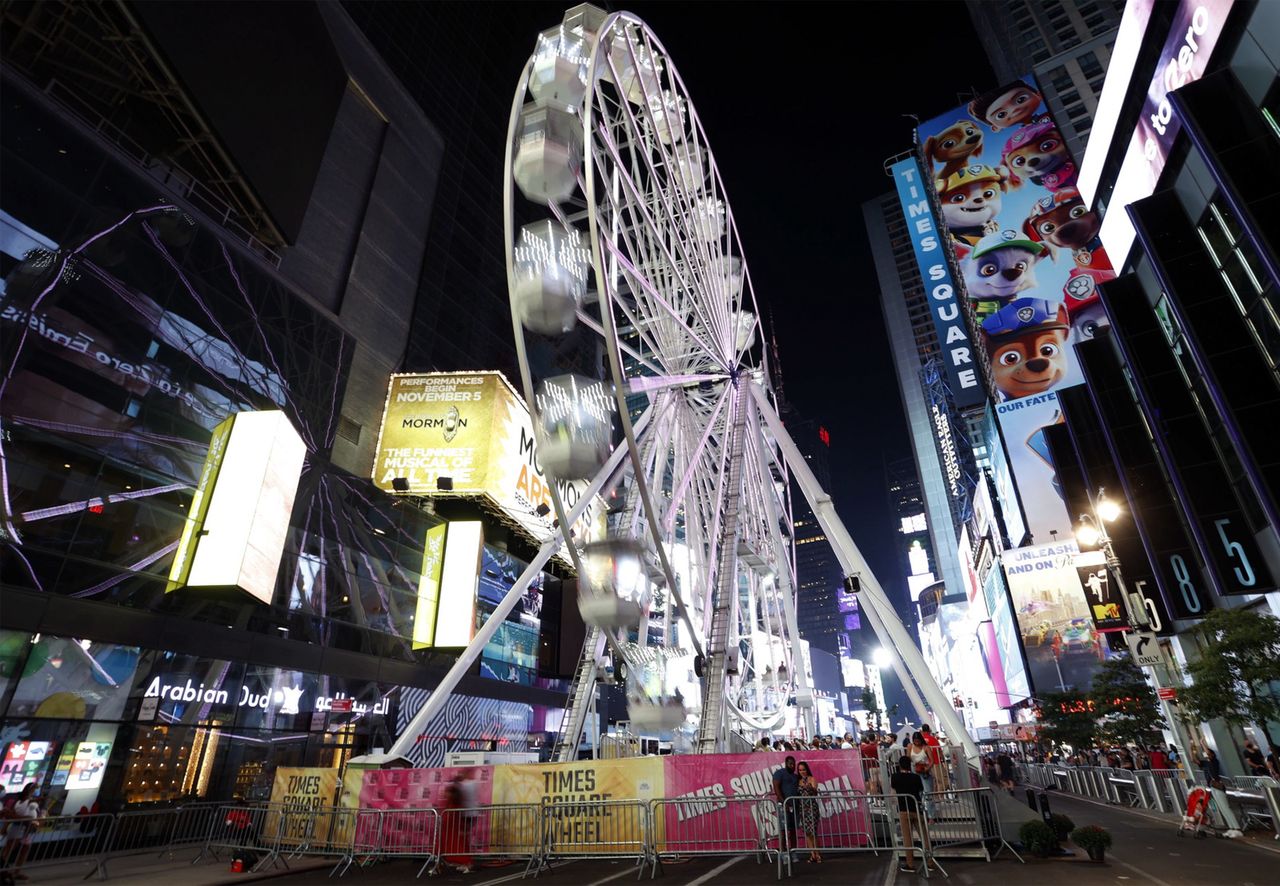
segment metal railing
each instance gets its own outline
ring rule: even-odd
[[[990,861],[1006,848],[990,788],[941,791],[926,797],[925,810],[910,796],[840,791],[779,801],[767,796],[552,802],[437,809],[307,808],[268,803],[199,803],[171,809],[138,810],[109,814],[45,817],[32,826],[15,820],[7,822],[14,853],[10,868],[82,867],[84,878],[128,877],[118,861],[128,857],[181,858],[191,864],[241,858],[246,868],[258,872],[302,858],[331,861],[334,877],[380,861],[421,860],[417,875],[486,862],[523,862],[525,877],[563,859],[630,859],[640,875],[656,876],[664,861],[680,857],[754,855],[758,864],[776,864],[778,878],[792,873],[793,857],[802,852],[892,854],[936,867],[938,857],[981,853]]]

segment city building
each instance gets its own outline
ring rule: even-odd
[[[1162,639],[1161,685],[1181,686],[1180,668],[1198,655],[1198,642],[1189,631],[1213,608],[1253,607],[1280,614],[1280,465],[1274,444],[1274,418],[1280,405],[1279,240],[1274,198],[1280,179],[1280,51],[1280,10],[1270,3],[1167,3],[1154,12],[1141,3],[1128,4],[1103,97],[1109,115],[1094,128],[1082,170],[1082,191],[1101,215],[1101,240],[1118,276],[1100,285],[1109,328],[1076,348],[1089,388],[1063,393],[1064,427],[1050,439],[1052,457],[1072,514],[1088,514],[1099,489],[1122,503],[1122,515],[1109,530],[1125,583],[1146,610],[1129,613]],[[1189,737],[1216,747],[1227,771],[1239,774],[1239,732],[1214,721]]]
[[[485,585],[499,592],[533,555],[520,529],[464,500],[433,508],[385,492],[370,480],[389,374],[428,339],[454,336],[448,324],[406,320],[422,310],[424,268],[434,268],[429,240],[453,211],[436,201],[444,157],[469,153],[446,138],[338,4],[264,4],[238,9],[234,21],[215,5],[49,3],[7,10],[3,35],[5,114],[0,182],[0,465],[0,733],[23,748],[22,779],[40,783],[42,797],[71,811],[100,798],[129,804],[195,798],[266,797],[279,765],[333,765],[389,745],[454,659],[454,651],[418,645],[415,623],[431,534],[447,520],[483,522]],[[233,414],[271,416],[302,466],[271,481],[280,518],[252,575],[206,589],[183,580],[207,493],[219,499],[210,464],[248,452],[225,419]],[[411,757],[439,763],[451,748],[527,747],[529,735],[553,730],[565,697],[549,632],[488,651],[438,720],[427,726]],[[542,580],[543,597],[521,607],[521,616],[555,618],[561,572],[551,565]],[[463,341],[463,351],[423,356],[431,364],[497,353]],[[95,761],[91,779],[67,782],[76,755],[86,748]],[[456,299],[473,286],[453,268]],[[451,305],[443,308],[462,325],[473,315]]]
[[[1029,72],[1035,76],[1074,156],[1082,157],[1097,106],[1124,4],[1121,0],[985,0],[965,0],[985,52],[1001,84],[1012,82]]]
[[[830,543],[803,495],[796,489],[792,495],[797,591],[797,621],[800,634],[816,650],[821,650],[837,658],[859,657],[864,644],[856,597],[845,590],[843,571]],[[811,420],[801,419],[792,412],[786,420],[798,447],[824,489],[831,489],[830,462],[831,438],[826,428]]]

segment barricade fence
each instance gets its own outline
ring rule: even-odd
[[[1005,848],[990,788],[944,790],[924,795],[922,804],[913,797],[887,793],[835,792],[778,801],[771,796],[553,802],[440,809],[312,808],[266,803],[204,803],[170,809],[138,810],[109,814],[45,817],[32,832],[22,869],[79,865],[86,879],[128,876],[118,860],[128,857],[185,858],[191,863],[243,859],[247,869],[260,871],[302,858],[332,860],[332,876],[378,862],[400,860],[421,861],[417,874],[496,862],[523,863],[526,876],[563,859],[632,859],[639,875],[656,876],[664,861],[679,857],[754,855],[758,864],[776,865],[778,878],[791,875],[794,862],[805,854],[887,853],[923,867],[936,866],[939,855],[984,854],[990,861]]]

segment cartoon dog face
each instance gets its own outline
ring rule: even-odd
[[[1057,172],[1067,165],[1071,159],[1066,145],[1057,129],[1051,126],[1045,126],[1037,136],[1007,150],[1004,155],[1004,162],[1011,176],[1011,182],[1016,185],[1021,183],[1017,179],[1021,176],[1029,176],[1034,183],[1041,177]]]
[[[1068,332],[1057,328],[1031,333],[999,345],[991,353],[993,375],[997,388],[1011,400],[1048,391],[1066,376],[1068,368],[1065,346]]]
[[[1034,271],[1036,265],[1045,255],[1044,250],[1038,253],[1022,246],[1008,246],[987,252],[976,258],[971,257],[964,262],[964,276],[970,297],[974,299],[991,299],[1008,300],[1025,290],[1038,286]]]
[[[976,181],[945,192],[940,195],[943,215],[948,227],[960,229],[979,227],[996,217],[1000,211],[1002,203],[1003,188],[1001,183],[990,181]]]
[[[1097,213],[1089,210],[1075,188],[1065,188],[1052,197],[1048,197],[1038,202],[1024,224],[1023,231],[1030,237],[1056,247],[1071,250],[1083,248],[1099,233],[1101,220]]]
[[[1078,342],[1092,340],[1099,330],[1110,325],[1108,316],[1100,300],[1088,305],[1088,306],[1071,312],[1070,323],[1071,321],[1070,340],[1073,344]]]
[[[939,176],[945,178],[966,165],[967,158],[981,153],[983,146],[983,134],[973,122],[968,120],[959,120],[936,136],[929,136],[926,140],[924,148],[925,155],[931,163],[944,163]]]
[[[1033,118],[1042,101],[1042,96],[1020,80],[997,88],[981,96],[969,104],[969,111],[973,116],[986,122],[994,132],[1025,123]]]

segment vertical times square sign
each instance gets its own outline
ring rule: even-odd
[[[941,350],[943,369],[956,406],[962,408],[983,402],[985,397],[975,366],[975,353],[963,316],[957,291],[952,279],[919,165],[913,157],[893,164],[891,168],[916,260],[926,291]]]

